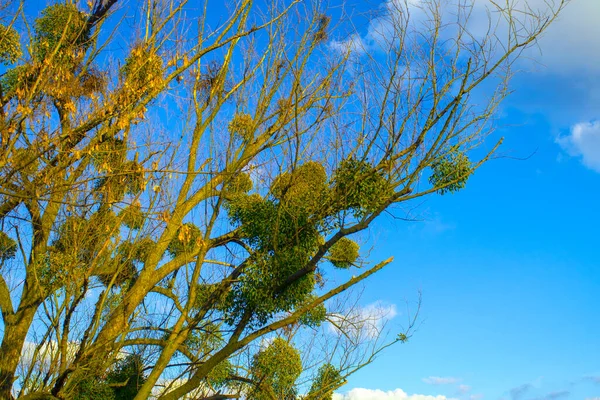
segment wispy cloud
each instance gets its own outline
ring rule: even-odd
[[[333,40],[329,43],[329,47],[334,51],[349,52],[355,55],[361,55],[370,50],[381,50],[387,47],[383,45],[389,42],[391,38],[395,38],[394,31],[400,26],[405,24],[409,15],[413,25],[419,20],[419,16],[423,13],[420,7],[421,0],[388,0],[381,3],[378,15],[370,20],[365,33],[353,33],[348,38],[341,40]]]
[[[570,395],[570,391],[566,390],[561,390],[563,391],[557,391],[549,393],[541,397],[536,398],[533,400],[553,400],[562,399],[567,397]]]
[[[457,383],[461,380],[460,379],[455,377],[445,377],[431,376],[429,377],[421,379],[424,383],[432,385],[440,385],[453,384]]]
[[[471,391],[472,387],[468,385],[464,384],[460,384],[457,389],[459,394],[463,395]]]
[[[590,381],[597,384],[600,384],[600,375],[596,376],[594,375],[586,375],[588,376],[584,376],[583,379],[585,381]],[[600,399],[599,397],[598,399]]]
[[[525,384],[521,385],[511,389],[509,392],[510,396],[512,400],[518,400],[522,399],[525,394],[529,391],[530,391],[533,386],[530,382]]]
[[[355,388],[344,394],[339,394],[337,393],[333,395],[333,400],[458,400],[456,399],[447,397],[443,395],[408,394],[401,389],[396,389],[392,391],[384,391],[376,389]]]
[[[338,41],[339,40],[332,40],[329,44],[329,46],[332,50],[343,53],[349,52],[355,55],[360,55],[366,52],[370,45],[357,33],[351,35],[347,39]]]
[[[562,136],[557,139],[557,143],[570,155],[576,157],[581,158],[581,162],[587,167],[597,172],[600,172],[600,121],[594,121],[590,122],[584,122],[578,123],[572,126],[568,135]]]
[[[397,309],[394,304],[388,304],[381,301],[377,301],[364,307],[359,307],[352,310],[345,315],[337,314],[329,317],[330,331],[337,334],[341,331],[352,337],[363,337],[367,339],[373,339],[378,337],[383,331],[388,322],[398,315]]]

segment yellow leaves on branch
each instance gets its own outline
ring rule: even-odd
[[[160,87],[163,83],[163,61],[160,55],[157,54],[155,49],[143,45],[139,45],[134,47],[121,70],[121,73],[124,79],[124,87],[126,91],[135,96],[148,92]]]

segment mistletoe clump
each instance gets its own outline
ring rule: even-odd
[[[133,230],[137,230],[141,228],[144,223],[146,218],[146,214],[142,210],[141,204],[138,202],[136,202],[124,208],[118,215],[124,225]]]
[[[117,247],[115,255],[112,259],[106,261],[100,270],[95,273],[105,286],[109,286],[111,283],[117,286],[119,286],[132,281],[137,277],[138,271],[135,265],[134,261],[140,261],[145,256],[143,248],[138,243],[124,242]]]
[[[453,193],[464,188],[469,177],[474,170],[468,156],[463,152],[456,148],[444,157],[432,164],[432,174],[429,178],[429,182],[434,188],[438,188],[437,192],[442,195],[448,193]]]
[[[98,378],[88,377],[78,383],[74,391],[73,400],[88,400],[92,399],[97,400],[116,400],[113,389],[105,382]]]
[[[321,366],[318,370],[317,375],[314,379],[308,394],[307,399],[314,400],[332,400],[334,390],[341,386],[344,381],[339,370],[329,363],[328,363]]]
[[[335,173],[333,190],[334,194],[334,200],[337,210],[352,210],[356,217],[360,217],[378,210],[389,198],[393,191],[389,183],[380,171],[366,161],[351,158],[341,162]]]
[[[326,319],[327,311],[325,305],[321,303],[302,314],[298,321],[302,325],[310,327],[317,327],[321,325]],[[306,298],[306,300],[297,307],[301,308],[312,302],[316,299],[316,295],[311,295]]]
[[[265,400],[274,398],[281,399],[295,398],[296,391],[295,387],[295,383],[302,371],[302,364],[299,352],[292,345],[282,338],[276,338],[269,345],[254,356],[251,368],[251,374],[254,380],[257,384],[256,388],[249,393],[248,400]]]
[[[89,42],[89,36],[90,32],[87,28],[88,15],[80,11],[73,3],[58,3],[45,8],[42,12],[42,16],[35,21],[34,27],[36,35],[33,47],[33,52],[34,58],[38,61],[42,61],[52,56],[54,62],[64,67],[71,67],[75,65],[77,59],[82,56],[86,46]]]
[[[207,383],[212,387],[217,388],[222,388],[227,385],[230,381],[230,379],[234,372],[234,368],[231,362],[226,359],[215,366],[209,373],[206,378]]]
[[[104,137],[98,144],[93,147],[91,154],[92,161],[98,170],[103,171],[111,170],[121,165],[125,162],[125,158],[127,149],[126,143],[122,139],[111,137]]]
[[[290,173],[283,173],[274,180],[271,186],[271,193],[282,205],[310,213],[315,213],[321,209],[326,200],[328,193],[327,180],[327,176],[324,166],[317,162],[311,161],[300,166]]]
[[[167,250],[172,257],[175,257],[182,254],[189,254],[202,242],[202,231],[195,225],[191,223],[185,223],[178,228],[175,238],[168,244]]]
[[[330,248],[329,253],[327,258],[336,268],[345,269],[350,268],[354,264],[357,259],[359,255],[359,245],[352,240],[344,237],[338,241]]]
[[[265,254],[255,255],[249,262],[245,273],[233,287],[226,302],[231,305],[227,311],[228,321],[232,322],[246,310],[253,309],[255,322],[259,325],[265,324],[272,316],[279,312],[292,310],[304,301],[313,292],[315,285],[315,272],[309,272],[291,282],[286,282],[287,278],[307,264],[308,258],[305,251],[296,246],[284,251],[277,251],[274,255]]]
[[[229,306],[228,301],[227,303],[229,290],[227,288],[222,294],[217,297],[216,291],[218,288],[218,284],[203,283],[199,283],[196,287],[196,297],[193,306],[194,309],[199,310],[204,307],[205,309],[209,304],[211,308],[222,311],[225,311]]]
[[[117,217],[111,210],[100,210],[85,218],[81,216],[68,216],[57,230],[57,236],[49,250],[47,257],[39,260],[41,271],[40,276],[46,274],[48,284],[52,286],[51,282],[65,282],[65,276],[75,282],[79,282],[87,276],[90,263],[94,260],[100,261],[99,256],[107,258],[107,265],[112,265],[109,255],[103,251],[110,240],[117,232]]]
[[[139,92],[149,92],[161,86],[163,82],[163,59],[157,54],[155,49],[139,45],[134,47],[121,70],[124,81],[124,86],[129,89],[134,93]]]
[[[253,183],[249,175],[249,174],[243,172],[238,174],[237,174],[231,178],[224,184],[223,193],[225,198],[229,200],[233,200],[241,195],[247,194],[253,187]]]
[[[18,148],[13,150],[12,157],[12,162],[14,170],[19,172],[22,176],[27,177],[34,174],[38,170],[39,162],[39,158],[34,149],[26,148]]]
[[[18,33],[14,28],[0,24],[0,63],[7,65],[14,63],[21,57],[22,53],[20,42],[20,37]]]
[[[109,169],[106,170],[107,174],[96,181],[95,190],[100,196],[106,204],[111,204],[122,201],[126,194],[133,195],[137,195],[145,189],[146,185],[145,172],[143,166],[139,163],[135,161],[127,161],[119,165],[102,164]]]
[[[0,230],[0,261],[3,261],[14,258],[16,256],[17,246],[17,242],[9,236],[4,232]]]
[[[249,141],[253,138],[255,129],[254,122],[252,116],[246,113],[236,113],[233,117],[228,126],[229,132],[240,137],[245,141]]]
[[[58,229],[58,236],[52,245],[56,250],[64,254],[75,255],[77,260],[84,262],[90,261],[93,258],[95,245],[99,240],[99,235],[102,230],[96,231],[96,226],[90,226],[88,219],[78,216],[68,216]]]
[[[0,85],[3,91],[9,98],[17,94],[22,94],[30,87],[34,84],[37,78],[36,69],[29,65],[19,65],[11,69],[7,70],[0,80]]]
[[[115,400],[133,399],[146,380],[144,372],[144,365],[142,357],[138,354],[131,354],[126,357],[118,361],[111,371],[107,374],[106,381],[114,393]],[[90,399],[96,399],[96,397],[90,397]]]
[[[328,40],[328,35],[327,30],[332,18],[324,14],[320,14],[317,19],[316,29],[313,38],[314,42],[318,44],[323,43]]]
[[[263,324],[276,313],[290,311],[306,300],[313,290],[316,282],[314,271],[306,271],[289,282],[289,277],[297,273],[305,267],[318,248],[320,239],[319,228],[324,216],[316,214],[323,209],[323,204],[328,195],[327,177],[323,166],[315,162],[310,162],[299,167],[290,173],[284,173],[275,179],[271,187],[271,197],[263,198],[257,194],[239,196],[229,201],[228,208],[230,219],[234,225],[239,225],[245,241],[255,250],[248,260],[244,273],[232,288],[229,294],[230,307],[228,318],[233,320],[248,308],[254,309],[256,322]]]
[[[46,293],[50,293],[59,288],[69,284],[81,285],[87,274],[86,264],[81,259],[77,253],[73,252],[67,252],[56,246],[49,246],[44,254],[40,254],[35,257],[34,262],[37,277],[42,288]]]

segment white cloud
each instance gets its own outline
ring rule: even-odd
[[[458,392],[461,394],[465,394],[471,391],[472,387],[468,385],[464,384],[460,384],[458,387]]]
[[[341,329],[347,335],[354,338],[359,338],[374,339],[380,336],[388,322],[395,317],[398,313],[395,305],[378,301],[364,307],[360,307],[350,310],[346,315],[336,314],[329,317],[330,331],[339,334]]]
[[[432,385],[439,385],[454,384],[460,381],[460,379],[455,377],[443,377],[431,376],[429,377],[421,379],[424,383]]]
[[[600,25],[597,18],[600,14],[600,1],[594,0],[577,0],[570,3],[540,41],[540,49],[542,53],[541,61],[551,72],[570,73],[575,71],[600,72],[600,33]],[[542,0],[534,0],[535,4],[542,4]]]
[[[557,141],[565,151],[567,151],[571,156],[580,157],[583,164],[587,167],[595,171],[600,172],[600,121],[584,122],[576,124],[572,126],[569,134],[558,138]]]
[[[344,40],[339,41],[333,40],[329,43],[329,47],[333,50],[341,53],[345,53],[347,52],[352,53],[355,55],[360,55],[366,52],[369,45],[360,35],[355,33],[355,34],[350,35],[350,37]]]
[[[355,55],[361,55],[372,49],[386,49],[389,47],[384,45],[398,36],[394,33],[399,27],[405,24],[409,15],[413,26],[418,21],[423,17],[424,13],[420,7],[421,0],[386,0],[381,3],[379,9],[378,16],[370,20],[364,34],[354,33],[350,35],[347,39],[339,41],[333,40],[329,43],[329,47],[336,51],[353,53]]]
[[[454,400],[443,395],[408,394],[402,390],[398,389],[391,391],[384,391],[375,389],[355,388],[343,395],[337,393],[333,395],[333,400]]]
[[[32,341],[25,341],[22,348],[20,363],[22,367],[27,368],[33,363],[38,364],[44,368],[50,364],[61,350],[59,344],[56,340],[51,340],[40,344]],[[75,357],[76,353],[79,348],[79,344],[75,342],[70,341],[67,343],[66,350],[67,360],[70,361]]]
[[[559,17],[541,37],[538,43],[540,47],[532,48],[528,55],[539,61],[546,67],[548,72],[557,73],[571,73],[576,71],[589,72],[600,72],[600,41],[596,39],[600,36],[600,26],[597,22],[600,11],[600,0],[577,0],[569,3],[562,12]],[[374,47],[378,41],[385,40],[390,37],[389,33],[404,15],[410,15],[410,19],[414,22],[420,21],[426,13],[423,9],[424,0],[387,0],[382,2],[380,7],[382,11],[380,16],[371,20],[363,36],[355,34],[345,41],[331,43],[333,48],[346,50],[349,48],[363,52],[370,47]],[[490,0],[475,0],[468,25],[470,33],[477,37],[487,34],[489,27],[488,19],[495,9]],[[560,0],[518,0],[512,4],[519,10],[526,10],[525,3],[535,12],[543,13],[548,10],[548,5],[557,5]],[[523,19],[526,13],[520,13]]]

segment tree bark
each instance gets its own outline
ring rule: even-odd
[[[4,318],[4,334],[2,342],[0,346],[0,399],[13,399],[11,391],[14,383],[16,370],[20,360],[22,359],[22,351],[27,335],[29,328],[36,313],[38,304],[32,302],[22,306],[13,314]]]

